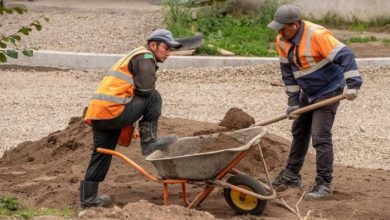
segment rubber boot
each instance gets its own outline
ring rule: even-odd
[[[110,205],[111,203],[111,199],[110,197],[105,195],[101,196],[98,197],[97,195],[99,182],[87,181],[80,181],[80,200],[81,208],[86,209],[84,208],[95,207],[106,207]]]
[[[146,156],[152,153],[157,150],[161,150],[164,149],[168,146],[173,143],[177,140],[177,135],[173,134],[159,138],[157,138],[157,121],[155,122],[143,122],[139,123],[140,131],[141,143],[142,153],[145,157]]]

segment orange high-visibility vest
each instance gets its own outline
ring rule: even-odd
[[[296,58],[296,56],[293,56],[293,61],[299,69],[299,71],[312,72],[319,69],[323,66],[330,62],[345,45],[343,44],[333,37],[325,38],[328,40],[322,42],[319,44],[312,43],[313,39],[312,37],[313,33],[325,33],[331,35],[330,31],[318,25],[307,21],[303,21],[304,25],[304,29],[298,52],[300,61],[302,66],[298,65]],[[280,33],[276,39],[276,42],[279,54],[279,59],[281,63],[288,63],[288,52],[291,47],[291,42],[281,40],[281,36]],[[303,74],[296,71],[294,71],[294,76],[298,78]],[[294,54],[296,54],[296,48],[294,48]]]
[[[118,116],[123,112],[125,105],[131,101],[134,95],[135,91],[134,92],[135,87],[133,81],[132,73],[128,69],[128,65],[132,58],[139,54],[146,53],[150,53],[154,57],[153,53],[149,51],[146,47],[142,46],[135,49],[121,59],[112,67],[110,72],[105,76],[90,100],[88,108],[84,120],[87,124],[91,125],[91,120],[97,120],[112,119]],[[131,138],[131,133],[134,131],[131,125],[122,129],[121,137],[129,137]],[[121,138],[117,144],[124,146],[121,142]],[[126,143],[128,142],[127,146],[131,143],[127,139]]]
[[[88,109],[84,119],[87,124],[91,125],[91,120],[112,119],[118,116],[123,112],[125,105],[131,101],[134,94],[134,86],[132,74],[128,69],[128,65],[133,57],[139,54],[145,53],[149,53],[153,55],[149,50],[142,46],[142,47],[137,48],[122,58],[112,67],[110,72],[105,76],[95,92],[92,98],[89,103]]]

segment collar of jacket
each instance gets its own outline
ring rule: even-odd
[[[158,62],[154,54],[149,46],[150,45],[145,44],[147,45],[144,45],[145,48],[149,51],[151,51],[149,52],[153,55],[155,62],[155,66],[156,72],[159,68],[159,66],[157,64]]]
[[[304,20],[301,20],[300,26],[299,28],[299,32],[298,30],[297,34],[289,41],[298,46],[299,46],[299,45],[301,41],[304,30],[305,24]]]

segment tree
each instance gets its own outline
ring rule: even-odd
[[[22,26],[16,31],[12,34],[5,35],[2,33],[0,33],[0,63],[4,63],[7,62],[7,57],[17,58],[20,51],[26,56],[33,56],[33,48],[25,48],[21,49],[17,47],[17,43],[22,39],[23,35],[28,36],[35,28],[38,32],[42,30],[41,20],[49,21],[49,19],[42,15],[37,19],[25,26]],[[14,14],[12,13],[20,14],[28,13],[27,9],[19,7],[5,7],[4,0],[0,0],[0,16],[7,14]]]

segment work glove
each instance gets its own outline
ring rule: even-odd
[[[288,119],[293,120],[291,119],[295,119],[299,116],[297,115],[290,115],[290,113],[298,109],[299,109],[299,105],[294,105],[296,106],[288,106],[286,110],[286,114],[288,118]]]
[[[352,100],[356,98],[357,98],[358,94],[358,89],[350,89],[346,87],[344,89],[344,94],[347,100]]]

